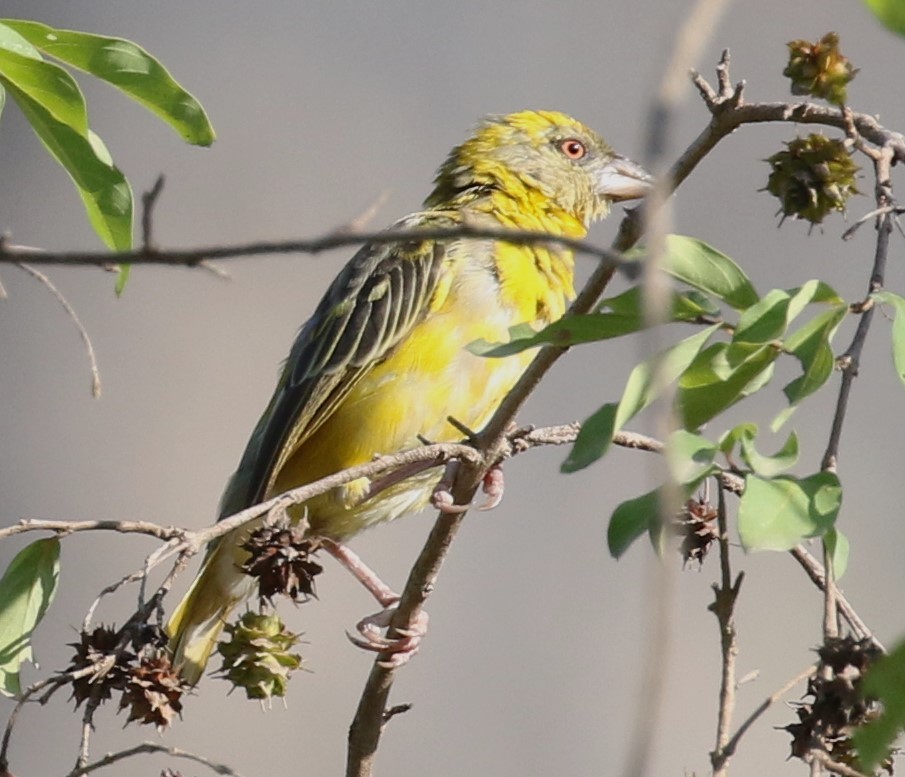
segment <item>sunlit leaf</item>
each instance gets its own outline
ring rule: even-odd
[[[738,513],[738,531],[745,550],[789,550],[804,539],[822,535],[833,526],[841,505],[842,491],[838,478],[830,472],[823,472],[801,479],[786,476],[768,479],[748,474]]]
[[[834,577],[837,580],[841,579],[847,569],[850,550],[850,544],[848,538],[840,531],[834,527],[825,533],[823,540],[832,561]]]
[[[787,337],[785,341],[785,348],[798,359],[802,366],[803,374],[785,386],[783,390],[790,404],[795,405],[824,385],[832,373],[835,365],[835,358],[831,346],[832,339],[847,312],[847,306],[840,305],[819,314],[798,330]]]
[[[132,245],[132,189],[122,174],[111,162],[109,153],[98,136],[89,130],[84,136],[70,126],[58,120],[40,104],[11,84],[8,84],[9,91],[36,133],[49,151],[66,170],[76,185],[94,229],[108,247],[114,250],[128,250]]]
[[[0,693],[15,695],[21,692],[19,673],[22,662],[32,660],[31,635],[45,614],[55,595],[58,580],[60,543],[56,537],[37,541],[22,549],[15,557],[0,580]]]
[[[215,138],[215,133],[201,104],[176,82],[162,64],[137,44],[127,40],[55,28],[32,21],[5,19],[3,23],[20,34],[38,49],[57,59],[109,83],[145,107],[164,121],[180,134],[187,143],[206,146],[211,144]]]
[[[510,343],[489,343],[481,339],[468,345],[468,349],[474,354],[487,357],[505,357],[528,349],[546,345],[567,346],[619,337],[639,330],[643,325],[641,319],[611,314],[588,314],[564,317],[536,332],[526,323],[510,329]]]
[[[671,434],[666,444],[666,456],[672,478],[676,483],[684,485],[699,483],[703,478],[717,470],[714,460],[719,449],[713,442],[699,435],[680,429]]]
[[[873,297],[882,303],[890,305],[894,312],[894,319],[892,325],[892,343],[893,359],[896,371],[901,381],[905,384],[905,298],[888,291],[874,293]]]
[[[689,429],[697,428],[749,394],[748,387],[757,379],[759,387],[767,383],[779,351],[770,344],[762,345],[755,343],[716,343],[701,352],[680,378],[677,396],[677,404],[684,426]]]
[[[681,341],[656,358],[637,364],[629,376],[623,394],[618,404],[611,403],[602,407],[584,423],[569,455],[562,465],[562,472],[574,472],[587,466],[604,455],[611,443],[613,435],[617,432],[630,420],[656,399],[662,389],[676,380],[693,360],[719,326],[713,325]]]
[[[789,325],[810,303],[829,303],[840,307],[845,303],[829,285],[817,280],[810,280],[801,286],[790,290],[772,290],[742,313],[733,336],[734,341],[743,342],[766,343],[783,337]]]
[[[678,235],[668,235],[665,243],[664,270],[677,279],[699,290],[724,301],[737,310],[743,310],[758,301],[759,297],[751,282],[741,268],[728,257],[702,241],[690,237]],[[644,249],[639,249],[630,253],[631,255],[642,254]]]
[[[614,558],[620,558],[637,538],[647,533],[652,522],[657,520],[659,508],[659,498],[660,490],[656,489],[641,496],[621,503],[614,511],[608,524],[607,537],[609,551]]]
[[[898,735],[905,727],[905,641],[887,655],[879,659],[866,673],[863,683],[863,694],[882,700],[883,711],[880,717],[867,725],[856,730],[853,737],[858,754],[861,773],[873,774],[882,761],[887,757]]]
[[[905,35],[905,4],[900,0],[864,0],[865,4],[888,29],[901,35]]]
[[[57,121],[70,127],[79,134],[85,135],[88,129],[87,112],[81,91],[74,79],[62,68],[52,63],[37,59],[0,47],[0,82],[6,87],[27,96],[34,103],[42,107]]]
[[[35,59],[42,59],[40,52],[19,33],[7,25],[0,21],[0,48],[28,57]]]
[[[772,478],[787,470],[797,462],[799,455],[799,448],[797,435],[792,431],[781,449],[771,456],[760,454],[756,449],[754,442],[756,434],[742,434],[740,440],[742,457],[748,467],[756,474],[765,478]]]

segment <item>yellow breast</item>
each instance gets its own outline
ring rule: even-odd
[[[450,415],[471,429],[481,429],[533,356],[531,352],[495,359],[473,355],[466,347],[477,340],[506,342],[511,327],[527,321],[539,325],[560,316],[571,291],[571,257],[563,257],[568,270],[557,269],[567,283],[551,283],[549,268],[554,259],[551,252],[474,240],[454,243],[447,248],[444,269],[426,315],[387,358],[367,372],[328,419],[283,466],[270,491],[274,494],[372,459],[376,454],[388,454],[419,445],[421,438],[439,442],[461,440],[461,433],[446,420]],[[303,509],[313,531],[342,540],[368,526],[425,506],[439,475],[436,471],[407,480],[365,500],[370,484],[365,478],[308,502]]]

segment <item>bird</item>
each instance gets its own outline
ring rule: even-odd
[[[294,341],[276,387],[225,490],[220,507],[221,519],[290,489],[385,455],[432,442],[461,440],[461,428],[481,429],[532,359],[529,351],[494,359],[482,357],[468,347],[477,341],[506,342],[513,327],[527,323],[537,330],[563,316],[574,293],[574,254],[549,242],[529,244],[471,237],[418,238],[417,230],[453,231],[464,226],[495,230],[527,230],[573,239],[584,238],[591,223],[606,216],[613,203],[644,197],[653,183],[641,166],[616,153],[600,135],[569,115],[545,109],[486,116],[441,165],[421,210],[397,221],[389,229],[414,233],[397,242],[373,242],[362,246],[341,270]],[[232,609],[253,595],[254,580],[240,570],[249,553],[240,546],[250,530],[246,525],[210,544],[201,570],[166,626],[173,665],[187,684],[197,684]],[[363,477],[289,509],[293,520],[306,520],[308,535],[325,539],[335,550],[364,529],[427,507],[441,477],[434,468],[382,485]],[[383,605],[392,604],[392,596],[377,597]]]

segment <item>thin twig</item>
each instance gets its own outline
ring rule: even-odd
[[[50,280],[46,275],[28,264],[18,261],[14,264],[43,284],[63,308],[75,326],[85,347],[90,367],[92,379],[92,396],[98,398],[101,393],[101,381],[96,356],[93,345],[86,329],[74,309],[62,293]]]
[[[840,613],[849,625],[858,639],[868,639],[881,650],[885,650],[882,644],[863,621],[841,591],[837,587],[836,594],[836,603]],[[789,551],[790,555],[799,563],[819,590],[825,591],[825,571],[823,565],[800,544]]]
[[[728,522],[724,488],[718,479],[718,507],[717,516],[719,531],[719,540],[721,583],[713,586],[714,600],[709,608],[717,617],[720,633],[721,655],[721,679],[719,695],[718,717],[715,747],[711,754],[713,777],[725,777],[731,755],[726,752],[730,738],[730,728],[734,711],[737,684],[735,667],[738,650],[737,635],[734,620],[734,611],[744,574],[740,572],[733,585],[729,547]]]
[[[769,696],[748,716],[735,733],[727,742],[722,751],[725,758],[730,758],[736,751],[741,740],[753,724],[774,704],[801,682],[814,675],[818,669],[818,664],[813,664],[790,680],[782,687]]]
[[[162,745],[151,742],[145,742],[133,747],[107,755],[91,763],[87,763],[76,768],[69,772],[65,777],[79,777],[128,758],[142,754],[164,754],[177,758],[183,758],[207,767],[217,774],[232,777],[243,777],[240,773],[228,765],[216,762],[203,756],[175,747]]]
[[[440,241],[466,238],[498,240],[520,245],[550,245],[560,247],[616,264],[622,263],[622,256],[609,249],[595,246],[588,241],[535,231],[500,228],[487,228],[467,223],[451,228],[390,229],[366,232],[349,232],[345,227],[311,239],[276,241],[259,241],[229,246],[222,245],[187,249],[137,249],[115,253],[78,251],[54,252],[4,242],[0,244],[0,262],[19,262],[26,260],[34,264],[54,264],[72,266],[93,266],[108,267],[112,261],[127,264],[195,267],[201,262],[267,255],[294,253],[315,254],[334,249],[360,245],[366,243],[378,245],[423,240]]]
[[[828,771],[846,777],[868,777],[867,775],[843,763],[833,760],[827,753],[820,751],[816,751],[812,754],[812,758]]]
[[[144,251],[151,252],[155,251],[153,237],[153,211],[159,197],[163,190],[165,182],[165,176],[160,174],[151,189],[142,195],[142,215],[141,219],[142,233],[142,247]]]

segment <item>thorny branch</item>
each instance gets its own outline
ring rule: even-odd
[[[732,580],[725,489],[718,482],[718,505],[717,518],[719,530],[719,542],[721,583],[713,586],[714,600],[709,608],[716,616],[720,632],[721,656],[721,675],[716,744],[711,756],[714,777],[726,777],[731,753],[727,752],[731,722],[735,706],[736,676],[735,664],[738,651],[737,636],[734,620],[734,611],[744,574],[740,572],[733,584]]]

